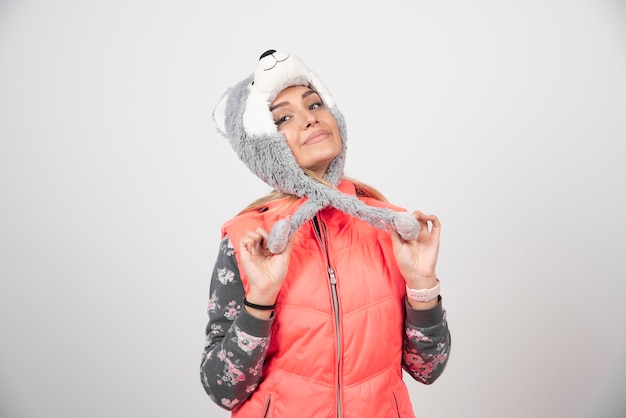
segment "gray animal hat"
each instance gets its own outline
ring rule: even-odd
[[[220,133],[226,137],[239,157],[254,174],[276,190],[308,199],[291,217],[277,221],[272,228],[268,240],[268,250],[276,255],[284,250],[289,239],[304,223],[312,219],[318,211],[327,207],[333,207],[350,215],[363,219],[374,227],[385,230],[389,224],[406,240],[416,239],[420,227],[413,215],[388,209],[369,206],[354,196],[345,194],[336,189],[325,185],[307,175],[297,163],[282,133],[278,131],[269,108],[276,95],[287,87],[297,85],[309,86],[316,91],[337,122],[342,142],[342,150],[328,167],[324,179],[333,186],[337,186],[343,177],[346,149],[346,126],[343,116],[336,106],[334,100],[326,88],[312,71],[296,56],[283,51],[269,50],[261,54],[255,73],[228,89],[214,110],[213,117]]]

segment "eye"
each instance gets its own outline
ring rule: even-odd
[[[310,110],[313,110],[324,107],[322,102],[316,102],[312,104],[309,107]]]
[[[275,125],[277,125],[277,126],[291,119],[291,116],[286,115],[279,118],[274,121]]]

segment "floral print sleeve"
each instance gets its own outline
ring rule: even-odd
[[[438,304],[434,308],[425,311],[415,310],[406,302],[407,315],[403,347],[403,355],[402,366],[414,379],[425,384],[432,384],[443,372],[448,360],[451,344],[451,338],[446,319],[446,314],[440,299]]]
[[[206,341],[201,363],[201,381],[210,398],[224,409],[231,410],[245,400],[258,385],[265,356],[268,347],[272,320],[265,321],[254,317],[242,308],[244,289],[241,281],[233,247],[227,236],[221,243],[211,280],[208,310],[209,321],[206,330]]]

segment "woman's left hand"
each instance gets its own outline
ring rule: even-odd
[[[432,288],[436,285],[437,279],[435,271],[439,250],[441,225],[439,219],[434,215],[426,215],[420,211],[414,211],[413,213],[420,226],[420,230],[416,239],[408,241],[402,239],[399,235],[393,228],[389,227],[389,232],[392,240],[393,250],[397,264],[409,288],[416,289]]]

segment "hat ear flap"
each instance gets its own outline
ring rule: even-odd
[[[226,128],[226,108],[230,91],[227,91],[224,95],[215,108],[213,114],[213,118],[219,130],[223,135],[227,135]]]

